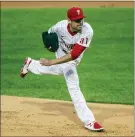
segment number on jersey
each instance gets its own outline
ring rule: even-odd
[[[81,38],[80,43],[83,44],[87,44],[88,42],[88,38]]]

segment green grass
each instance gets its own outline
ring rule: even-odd
[[[91,48],[87,50],[81,63],[78,67],[78,72],[80,80],[80,86],[83,93],[87,101],[92,102],[114,103],[125,104],[133,104],[134,100],[134,91],[133,82],[134,76],[134,67],[133,63],[134,53],[134,34],[133,29],[134,23],[133,16],[134,14],[133,9],[123,8],[119,9],[115,8],[110,9],[108,8],[98,8],[94,9],[83,9],[87,17],[86,21],[90,23],[94,30],[94,36],[91,44]],[[41,37],[41,33],[46,30],[57,22],[65,18],[67,9],[2,9],[1,16],[1,94],[6,95],[27,96],[34,97],[55,99],[66,100],[71,100],[64,80],[63,76],[59,76],[47,75],[42,76],[30,74],[24,79],[21,79],[19,76],[20,69],[26,56],[29,56],[35,59],[38,59],[42,57],[46,57],[50,59],[55,57],[54,54],[47,51],[43,48],[43,43]]]

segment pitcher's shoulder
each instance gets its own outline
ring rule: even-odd
[[[62,20],[56,23],[57,28],[58,27],[63,27],[67,26],[68,22],[67,20]]]
[[[93,35],[93,29],[91,25],[89,23],[85,22],[84,21],[83,29],[83,33],[92,33]]]

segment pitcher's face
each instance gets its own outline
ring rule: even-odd
[[[72,30],[77,31],[75,32],[81,31],[83,25],[84,19],[77,19],[79,20],[71,21],[70,20],[70,25]]]

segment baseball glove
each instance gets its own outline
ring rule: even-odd
[[[47,32],[43,32],[42,35],[42,39],[44,44],[44,48],[45,48],[51,52],[56,52],[59,46],[58,43],[58,37],[56,33],[50,33],[50,34]]]

